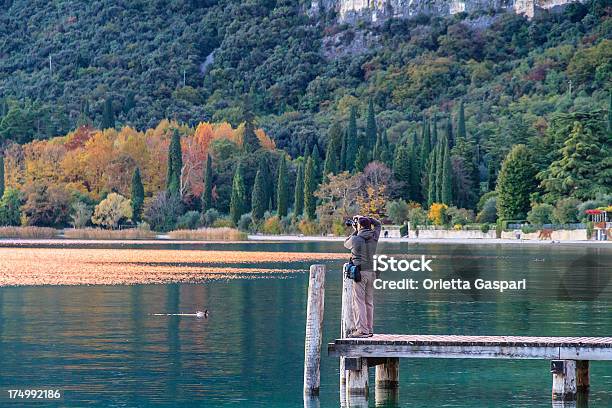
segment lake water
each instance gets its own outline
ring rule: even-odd
[[[214,280],[198,284],[176,284],[113,286],[36,286],[0,288],[0,406],[13,406],[7,399],[8,388],[51,388],[62,390],[61,406],[102,406],[303,407],[302,388],[305,318],[308,278],[307,263],[291,264],[301,272],[255,279]],[[432,278],[528,279],[528,291],[518,293],[453,292],[449,293],[376,290],[375,332],[384,333],[569,336],[612,336],[612,284],[610,280],[612,249],[608,247],[586,247],[567,245],[424,245],[388,243],[379,245],[379,253],[426,255],[434,257]],[[548,361],[402,359],[400,365],[400,386],[397,407],[495,407],[499,406],[550,407],[551,378]],[[328,262],[325,303],[324,345],[339,335],[341,261]],[[205,246],[206,250],[266,251],[278,253],[299,252],[342,252],[341,243],[252,243]],[[590,407],[612,407],[612,362],[591,362]],[[338,360],[323,353],[321,372],[321,407],[338,407]],[[209,308],[210,318],[150,316],[152,313],[192,312]],[[405,277],[405,272],[385,275],[389,279]],[[57,406],[40,401],[34,406]],[[375,405],[373,387],[369,405]]]

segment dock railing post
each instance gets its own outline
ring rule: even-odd
[[[318,395],[320,386],[320,361],[324,310],[325,274],[326,269],[325,265],[311,265],[310,270],[308,296],[306,325],[305,344],[304,381],[304,396]]]

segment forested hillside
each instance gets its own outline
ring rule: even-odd
[[[130,196],[130,179],[135,168],[141,169],[147,208],[157,215],[171,213],[174,220],[188,210],[229,212],[235,225],[246,212],[259,221],[276,211],[278,221],[292,212],[290,223],[317,218],[325,231],[351,210],[394,216],[394,221],[404,222],[418,205],[431,210],[437,204],[455,207],[455,216],[442,221],[462,224],[475,220],[467,211],[494,211],[481,220],[525,218],[527,213],[568,198],[571,209],[596,197],[598,205],[607,205],[612,182],[610,90],[612,83],[612,7],[609,0],[570,4],[561,12],[543,14],[531,20],[508,12],[462,13],[449,17],[427,16],[390,20],[381,25],[339,25],[332,10],[309,16],[305,5],[296,0],[208,1],[37,1],[7,0],[0,12],[0,145],[5,155],[6,186],[27,193],[14,199],[32,210],[51,200],[46,185],[63,185],[61,220],[38,222],[33,214],[16,214],[10,223],[65,225],[69,221],[71,193],[90,207],[113,191]],[[361,187],[351,193],[351,207],[333,194],[354,184]],[[178,206],[163,198],[178,182],[181,202]],[[176,134],[174,163],[166,154]]]

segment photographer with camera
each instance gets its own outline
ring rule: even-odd
[[[373,218],[357,215],[345,223],[352,226],[354,231],[345,241],[344,246],[351,251],[351,257],[349,263],[345,265],[345,272],[349,278],[354,279],[353,290],[353,309],[355,328],[348,337],[363,338],[373,336],[373,283],[376,277],[373,266],[373,258],[375,254],[382,227],[380,222]]]

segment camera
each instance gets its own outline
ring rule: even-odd
[[[344,224],[348,227],[356,227],[357,222],[353,219],[346,219],[344,222]]]

